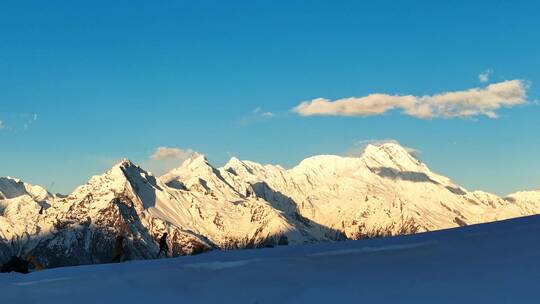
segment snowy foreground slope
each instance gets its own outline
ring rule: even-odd
[[[127,160],[123,160],[101,175],[95,176],[66,197],[52,195],[40,186],[32,186],[14,178],[0,178],[0,264],[14,255],[24,256],[31,254],[46,268],[111,262],[115,238],[120,234],[125,234],[125,258],[130,260],[155,258],[158,251],[157,241],[164,232],[169,234],[170,254],[174,256],[195,254],[216,249],[233,249],[305,244],[418,233],[512,218],[540,213],[540,191],[519,192],[503,198],[481,191],[471,191],[432,171],[398,144],[387,143],[380,145],[368,145],[361,156],[355,157],[324,155],[307,158],[291,169],[233,158],[222,168],[213,167],[203,155],[195,155],[164,176],[158,177]]]
[[[201,255],[158,260],[132,261],[121,264],[108,264],[51,269],[26,275],[16,274],[0,274],[0,293],[3,303],[188,303],[490,303],[538,303],[540,299],[538,288],[540,280],[540,215],[511,220],[406,236],[299,246],[285,246],[277,248],[228,251],[215,251]]]

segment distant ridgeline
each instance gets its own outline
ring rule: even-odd
[[[345,157],[326,155],[308,158],[292,169],[286,170],[279,166],[265,165],[233,158],[222,168],[213,168],[203,155],[194,155],[179,167],[159,178],[124,159],[103,175],[93,177],[66,198],[50,194],[42,187],[29,185],[14,178],[0,178],[0,263],[14,256],[24,257],[30,255],[44,267],[112,262],[116,236],[125,235],[124,254],[125,259],[143,259],[156,258],[159,248],[158,242],[161,235],[168,232],[169,256],[190,255],[214,249],[231,249],[280,246],[416,233],[504,219],[540,213],[540,191],[519,192],[503,198],[481,191],[470,192],[445,177],[435,173],[397,144],[389,143],[380,145],[369,145],[360,157]]]

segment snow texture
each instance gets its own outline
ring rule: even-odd
[[[201,255],[166,259],[50,269],[25,275],[12,273],[0,275],[0,291],[3,303],[205,303],[463,303],[538,303],[538,283],[540,279],[540,241],[540,215],[511,220],[406,236],[299,246],[287,246],[271,249],[216,251]]]

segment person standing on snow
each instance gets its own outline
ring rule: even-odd
[[[169,248],[167,242],[167,238],[168,234],[166,233],[164,233],[159,242],[160,249],[158,255],[159,258],[162,252],[164,252],[166,257],[168,256],[168,252]]]
[[[116,238],[114,250],[114,254],[113,261],[114,262],[118,263],[122,261],[121,260],[124,254],[124,250],[123,246],[124,236],[122,235],[118,235]]]

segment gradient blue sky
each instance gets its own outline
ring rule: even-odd
[[[469,189],[480,189],[500,194],[540,187],[540,107],[536,105],[540,95],[540,22],[538,1],[302,1],[89,1],[1,1],[0,6],[0,119],[4,126],[0,131],[0,176],[8,175],[48,187],[54,182],[52,191],[67,193],[94,174],[101,173],[123,156],[150,166],[149,156],[160,146],[197,150],[205,153],[214,165],[223,165],[230,156],[289,167],[312,154],[349,154],[360,140],[392,139],[421,151],[420,158],[433,170],[449,177]],[[333,99],[377,93],[427,95],[472,88],[511,79],[521,79],[530,84],[526,104],[497,111],[500,118],[419,119],[396,111],[369,117],[319,116],[303,117],[291,111],[298,103],[320,97]],[[493,71],[487,84],[481,84],[477,75],[489,68]],[[266,111],[274,113],[273,117],[262,116]]]

